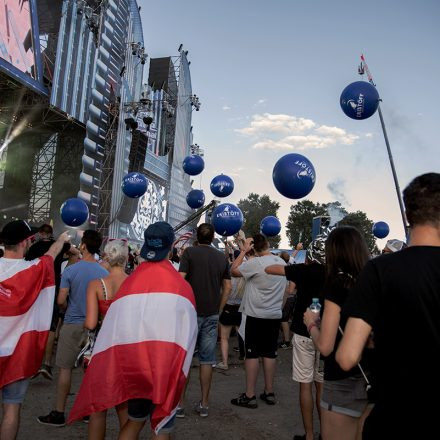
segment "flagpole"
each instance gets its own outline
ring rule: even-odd
[[[386,145],[390,164],[393,176],[394,182],[399,204],[400,210],[406,236],[408,240],[408,225],[407,221],[399,184],[392,154],[385,125],[381,109],[379,104],[378,111],[381,124]]]
[[[405,233],[407,240],[409,239],[409,228],[406,216],[400,188],[396,171],[393,158],[389,141],[385,124],[381,108],[379,103],[378,107],[378,111],[382,129],[386,145],[394,182],[398,200],[403,224]],[[362,53],[361,58],[361,64],[359,67],[358,71],[362,76],[366,72],[369,83],[376,87],[371,74],[366,63],[364,55]]]

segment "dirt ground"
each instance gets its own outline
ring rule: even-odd
[[[172,440],[196,440],[200,439],[219,440],[239,440],[264,439],[291,440],[294,434],[304,434],[298,398],[298,385],[291,380],[291,350],[280,349],[275,383],[275,392],[278,403],[274,406],[269,406],[259,399],[257,410],[237,407],[230,404],[230,400],[245,390],[245,378],[243,362],[238,360],[238,353],[231,350],[230,367],[228,371],[214,370],[213,381],[211,391],[209,417],[201,419],[192,408],[200,398],[197,361],[193,362],[190,379],[185,398],[185,418],[177,419],[175,431],[172,436]],[[49,381],[40,376],[32,381],[23,406],[21,424],[18,440],[35,440],[58,439],[70,440],[87,438],[87,425],[81,421],[61,429],[37,424],[36,416],[47,414],[53,408],[56,388],[56,370],[54,381]],[[107,439],[116,439],[118,431],[117,418],[114,410],[109,410],[107,420]],[[73,375],[72,393],[77,393],[82,374],[78,368]],[[263,381],[261,368],[257,389],[257,393],[263,392]],[[151,438],[149,432],[145,427],[140,438],[145,439]],[[75,395],[70,395],[67,410],[72,406]],[[315,418],[315,432],[320,430]],[[235,344],[235,339],[231,339],[231,346]]]

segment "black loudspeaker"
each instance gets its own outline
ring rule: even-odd
[[[132,140],[129,157],[129,172],[143,172],[148,142],[148,139],[146,135],[138,130],[134,130],[132,136]],[[123,202],[116,218],[123,223],[128,224],[132,222],[137,210],[139,199],[135,198],[131,198],[124,196]]]
[[[129,172],[143,172],[148,142],[148,139],[146,135],[138,130],[134,130],[132,136],[132,140],[129,157]]]
[[[121,223],[129,224],[132,222],[137,210],[139,199],[137,198],[131,198],[124,196],[124,200],[118,213],[117,218]]]

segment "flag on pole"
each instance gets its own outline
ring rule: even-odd
[[[141,398],[151,400],[155,406],[151,419],[151,425],[156,432],[169,421],[176,411],[190,367],[197,336],[197,316],[192,288],[175,270],[168,260],[157,262],[143,262],[127,279],[122,285],[108,311],[95,343],[91,360],[86,372],[77,398],[69,415],[68,424],[89,414],[107,409],[132,399]]]
[[[173,246],[174,248],[178,243],[180,248],[181,247],[189,240],[193,237],[195,230],[191,230],[191,231],[185,233],[178,237]]]
[[[40,368],[46,345],[52,317],[55,289],[54,265],[52,257],[45,256],[28,262],[23,259],[12,260],[0,258],[0,388],[10,383],[33,376]]]

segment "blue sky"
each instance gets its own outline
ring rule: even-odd
[[[382,107],[401,188],[405,187],[413,177],[425,172],[440,171],[440,151],[438,138],[440,89],[439,82],[440,2],[397,0],[361,2],[346,1],[248,0],[179,0],[156,2],[141,0],[146,49],[150,57],[175,55],[180,42],[189,52],[193,89],[202,102],[201,111],[193,113],[194,141],[205,149],[206,169],[193,186],[202,188],[210,201],[209,181],[221,171],[235,180],[235,192],[226,200],[233,203],[253,192],[268,195],[281,203],[279,216],[284,228],[290,207],[295,201],[284,198],[274,188],[271,177],[273,165],[283,154],[299,152],[312,160],[318,180],[308,198],[316,202],[340,201],[349,211],[362,210],[374,221],[386,221],[391,227],[390,238],[404,238],[398,204],[378,115],[363,121],[354,121],[344,115],[339,106],[339,96],[345,86],[360,79],[357,70],[360,54],[364,53],[383,101]],[[282,247],[288,245],[283,233]]]

